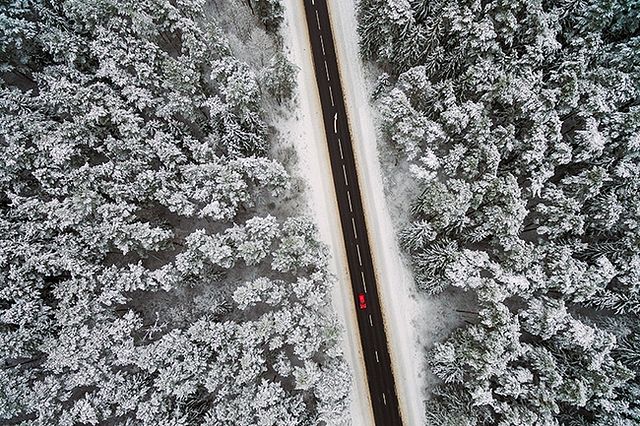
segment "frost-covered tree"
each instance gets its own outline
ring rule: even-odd
[[[277,31],[284,18],[284,8],[280,0],[247,0],[255,13],[267,30],[273,32]]]
[[[638,423],[638,368],[627,355],[632,333],[627,325],[638,320],[638,212],[640,101],[637,6],[621,1],[546,2],[542,1],[463,1],[363,0],[357,5],[362,56],[376,62],[387,74],[387,83],[378,88],[375,98],[381,114],[381,133],[408,161],[407,178],[415,181],[417,198],[408,202],[414,220],[401,232],[401,240],[413,260],[417,286],[435,294],[452,286],[473,292],[478,301],[476,320],[455,332],[434,348],[432,369],[444,382],[427,406],[427,416],[433,424],[629,425]]]
[[[326,303],[331,282],[313,224],[304,218],[269,216],[264,197],[278,198],[290,185],[283,165],[266,156],[270,139],[264,117],[258,71],[233,56],[221,25],[201,0],[61,1],[4,1],[0,7],[0,361],[0,424],[212,424],[256,425],[316,424],[329,413],[339,417],[346,409],[349,387],[348,374],[339,347],[340,331]],[[314,364],[323,379],[298,389],[292,372],[300,366]],[[256,3],[275,31],[282,12],[278,2]],[[334,383],[334,393],[327,395],[322,383]]]
[[[275,98],[278,103],[282,103],[292,98],[296,85],[296,75],[297,69],[283,54],[278,52],[271,59],[268,66],[264,69],[262,79],[269,94]]]
[[[328,253],[326,247],[320,244],[315,237],[317,230],[315,226],[309,218],[301,217],[294,217],[286,220],[282,227],[282,234],[280,247],[273,252],[273,256],[272,269],[283,272],[302,270],[310,268],[321,268],[326,266]]]

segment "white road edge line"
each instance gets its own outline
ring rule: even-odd
[[[319,11],[315,10],[315,14],[317,23],[318,30],[321,30],[321,26],[320,25],[318,12]]]
[[[356,245],[358,257],[359,262],[359,266],[363,266],[362,265],[360,250],[359,245]]]
[[[332,87],[330,86],[329,85],[329,90],[331,102],[332,107],[333,106],[335,106],[334,99],[332,91]]]
[[[378,353],[376,349],[375,351],[375,354],[377,363],[381,362],[379,360],[379,358]]]
[[[369,314],[369,318],[370,326],[373,327],[372,319],[371,314]]]

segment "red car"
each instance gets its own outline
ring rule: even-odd
[[[358,295],[359,307],[362,311],[363,310],[367,308],[367,305],[365,296],[362,292]]]

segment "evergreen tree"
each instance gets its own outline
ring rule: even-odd
[[[409,162],[407,178],[414,181],[420,195],[410,202],[413,222],[401,232],[401,241],[412,257],[417,286],[432,293],[454,286],[472,292],[479,302],[476,321],[451,333],[430,355],[433,370],[444,382],[427,405],[427,418],[434,424],[556,425],[561,424],[637,424],[637,366],[628,343],[634,339],[610,319],[634,322],[638,313],[638,196],[638,142],[640,102],[637,6],[621,1],[554,2],[534,1],[494,1],[472,2],[362,0],[357,7],[362,55],[389,73],[388,82],[375,98],[381,114],[381,133]]]
[[[307,219],[255,214],[263,192],[278,198],[290,185],[283,165],[267,157],[268,139],[259,82],[253,69],[233,56],[222,29],[200,0],[82,1],[45,2],[32,0],[3,2],[0,11],[0,356],[0,424],[213,424],[255,425],[316,424],[319,418],[338,418],[346,411],[349,375],[339,348],[340,331],[326,306],[331,280],[326,269],[326,249],[317,241],[315,227]],[[324,378],[297,389],[292,374],[301,365],[314,365]],[[283,15],[279,2],[256,3],[274,32]],[[336,387],[331,395],[322,387],[326,381]]]

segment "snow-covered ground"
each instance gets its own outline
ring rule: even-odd
[[[381,139],[377,139],[376,114],[369,102],[370,86],[376,77],[367,73],[359,55],[356,28],[355,4],[353,0],[329,0],[329,6],[349,118],[369,234],[402,415],[407,425],[425,425],[424,401],[433,378],[425,369],[425,352],[462,321],[456,313],[458,295],[443,295],[435,299],[416,292],[410,269],[398,246],[395,226],[400,227],[409,220],[407,204],[413,197],[406,162],[395,162],[390,156],[393,150]],[[329,246],[332,254],[331,270],[339,278],[333,293],[334,308],[345,327],[344,353],[355,377],[350,418],[344,423],[355,425],[373,425],[373,419],[358,333],[355,308],[351,300],[350,282],[330,167],[302,2],[298,0],[283,0],[286,9],[283,30],[285,50],[289,58],[299,69],[295,111],[293,116],[285,114],[274,122],[284,140],[293,142],[298,159],[298,175],[304,179],[308,206],[317,223],[322,241]],[[383,151],[380,159],[378,149]]]
[[[356,30],[355,5],[352,1],[340,0],[329,3],[336,46],[346,99],[367,222],[387,331],[401,409],[406,424],[413,425],[424,424],[423,405],[423,390],[425,379],[422,344],[416,331],[418,326],[427,324],[425,300],[418,302],[413,294],[413,277],[400,256],[394,229],[384,196],[382,175],[377,153],[374,114],[369,104],[369,89],[359,57]],[[339,280],[334,293],[335,308],[346,328],[345,354],[354,374],[354,387],[351,417],[352,424],[373,424],[354,308],[352,304],[348,272],[321,117],[321,111],[312,64],[302,1],[284,0],[286,11],[284,28],[285,46],[290,60],[299,67],[297,116],[279,122],[278,126],[295,145],[299,160],[300,173],[306,179],[310,207],[319,227],[322,240],[329,245],[333,255],[333,268]]]
[[[383,183],[376,142],[375,114],[370,105],[370,91],[359,52],[355,3],[349,0],[328,1],[346,104],[349,114],[349,119],[370,240],[393,366],[401,411],[406,424],[411,425],[424,424],[423,393],[425,378],[423,353],[416,327],[426,323],[424,304],[419,304],[414,293],[413,279],[410,271],[401,258],[395,232],[383,190]]]
[[[351,368],[354,377],[350,418],[345,420],[345,425],[373,425],[373,419],[357,326],[355,307],[353,303],[345,251],[342,237],[337,204],[331,176],[329,158],[322,120],[322,115],[314,74],[302,1],[296,0],[284,0],[285,9],[285,20],[282,33],[284,37],[285,50],[289,60],[299,68],[295,115],[282,118],[276,124],[284,139],[293,141],[298,158],[299,174],[304,178],[306,185],[307,202],[318,226],[321,240],[330,247],[332,258],[330,268],[338,279],[332,295],[335,311],[345,328],[344,351],[345,357]]]

